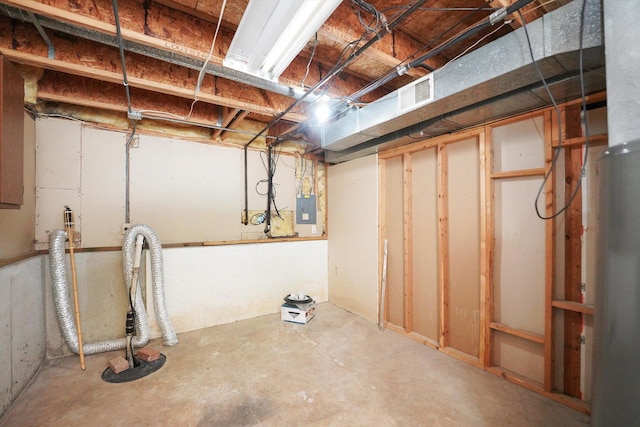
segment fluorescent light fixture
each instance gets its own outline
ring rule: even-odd
[[[235,34],[223,63],[224,66],[269,80],[276,81],[281,74],[305,45],[313,35],[335,10],[342,0],[250,0]]]

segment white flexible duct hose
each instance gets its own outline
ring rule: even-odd
[[[164,338],[164,345],[176,345],[178,341],[166,311],[164,300],[164,285],[162,273],[162,249],[158,238],[148,226],[142,225],[136,225],[131,227],[125,236],[123,247],[126,286],[128,292],[131,285],[131,274],[133,266],[133,254],[136,235],[142,233],[148,240],[151,251],[153,289],[156,315]],[[72,352],[79,354],[79,347],[77,332],[71,307],[69,288],[67,280],[65,257],[65,242],[68,234],[63,230],[55,230],[50,233],[50,251],[49,255],[52,279],[54,303],[61,331],[64,339]],[[140,289],[138,286],[135,297],[136,329],[137,333],[132,342],[135,347],[141,347],[147,344],[149,340],[149,330],[148,321]],[[126,337],[120,338],[93,343],[83,343],[84,354],[94,354],[126,348]]]
[[[149,226],[142,224],[137,224],[129,228],[124,237],[123,248],[123,267],[126,287],[128,291],[131,287],[132,274],[134,266],[135,250],[135,243],[137,235],[143,235],[148,243],[150,249],[152,281],[152,288],[156,318],[164,338],[164,345],[169,346],[176,345],[178,341],[166,309],[164,287],[162,248],[160,241],[158,237]],[[139,286],[136,295],[135,305],[137,309],[139,305],[137,297],[139,293]],[[146,311],[144,315],[146,325]],[[136,309],[136,319],[138,316]]]

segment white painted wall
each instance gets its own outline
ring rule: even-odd
[[[178,333],[278,312],[284,296],[293,292],[304,291],[320,302],[327,301],[327,241],[279,242],[268,243],[164,249],[166,297],[169,314]],[[244,227],[241,223],[244,163],[241,149],[156,136],[139,135],[137,143],[130,150],[130,199],[131,223],[145,223],[154,230],[163,244],[211,241],[241,240],[244,231],[265,226]],[[63,227],[63,207],[70,204],[76,215],[76,232],[81,233],[81,248],[117,247],[122,244],[122,226],[125,216],[125,147],[127,135],[121,132],[99,129],[73,121],[42,117],[36,121],[37,158],[36,183],[36,245],[38,249],[48,249],[48,232]],[[77,275],[84,342],[96,342],[123,336],[127,303],[120,251],[76,252]],[[277,207],[290,213],[295,209],[296,157],[280,153],[274,180]],[[47,356],[56,357],[69,353],[61,335],[54,307],[48,257],[45,256]],[[249,209],[266,209],[266,197],[257,194],[255,186],[267,173],[259,151],[250,150],[248,159],[249,181]],[[147,300],[153,337],[161,336],[153,315],[152,302]],[[266,191],[264,184],[258,191]]]
[[[377,156],[373,155],[329,167],[328,172],[328,200],[329,260],[328,265],[329,301],[371,321],[377,322],[378,300],[378,175]]]
[[[327,240],[290,242],[168,249],[163,251],[167,308],[177,333],[196,330],[217,325],[279,312],[285,296],[291,293],[303,292],[311,296],[318,302],[327,302]],[[149,309],[150,326],[153,338],[161,336],[154,313]],[[147,273],[147,305],[152,299],[149,271]]]
[[[266,243],[163,249],[163,257],[167,311],[177,334],[278,312],[285,296],[290,293],[302,291],[310,295],[318,302],[327,302],[327,240]],[[77,275],[84,342],[95,342],[124,336],[124,325],[128,302],[122,269],[122,256],[120,251],[106,252],[85,252],[76,254]],[[61,335],[54,307],[48,257],[43,257],[46,263],[45,275],[46,285],[47,352],[49,357],[58,357],[70,353]],[[146,284],[146,304],[152,339],[161,336],[154,314],[150,272],[141,276],[141,283]],[[67,276],[71,275],[67,256]]]
[[[39,256],[0,268],[0,416],[30,381],[45,360],[45,334],[43,268],[43,257]]]
[[[139,135],[130,151],[130,224],[147,224],[158,234],[163,244],[264,238],[264,226],[245,226],[240,223],[244,203],[244,152],[238,147],[222,146],[157,136]],[[76,231],[81,235],[80,248],[122,245],[122,225],[125,221],[126,179],[126,148],[127,134],[111,130],[99,129],[73,121],[56,118],[39,118],[36,122],[36,226],[35,237],[37,249],[48,249],[48,232],[63,227],[63,209],[67,204],[75,211]],[[295,217],[296,156],[276,153],[274,182],[276,207],[291,218]],[[258,151],[248,150],[248,192],[249,210],[266,210],[266,184],[259,182],[267,177],[266,155]],[[306,226],[295,227],[300,236],[321,235],[322,231],[314,233]]]

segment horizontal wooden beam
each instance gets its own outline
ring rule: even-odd
[[[225,114],[221,122],[221,128],[216,130],[213,134],[212,139],[216,139],[216,138],[220,137],[223,131],[223,128],[226,128],[236,116],[240,111],[241,110],[237,108],[229,111]]]
[[[112,83],[122,83],[123,79],[118,50],[113,47],[97,44],[86,40],[66,37],[54,32],[49,36],[56,47],[56,59],[47,58],[47,47],[40,39],[35,29],[29,24],[16,25],[12,32],[0,30],[0,52],[14,62],[41,68]],[[182,98],[194,99],[198,75],[197,71],[133,53],[127,53],[126,57],[128,82],[130,86]],[[273,93],[266,96],[264,90],[228,80],[206,76],[197,95],[199,101],[206,103],[241,109],[269,116],[273,116],[285,109],[294,101],[290,98]],[[298,112],[292,112],[283,117],[287,120],[297,122],[305,121],[307,116]],[[0,26],[10,21],[5,17],[0,17]]]
[[[240,127],[242,123],[245,119],[249,113],[248,111],[243,111],[238,114],[228,126],[229,129],[240,129]],[[221,134],[220,135],[221,140],[225,140],[228,133],[226,130],[223,130]]]
[[[594,315],[594,307],[591,305],[570,301],[556,300],[552,300],[552,306],[559,309],[591,315]]]
[[[517,178],[521,177],[544,176],[545,174],[545,168],[537,168],[533,169],[510,171],[494,172],[489,176],[493,179],[498,179]]]
[[[486,371],[493,374],[501,377],[509,381],[560,403],[582,413],[589,415],[591,412],[591,407],[589,403],[563,394],[545,391],[541,384],[516,373],[500,367],[495,366],[485,368]]]
[[[558,142],[554,140],[553,147],[556,148],[560,146],[564,147],[569,147],[583,145],[586,143],[586,139],[585,135],[580,137],[567,138],[562,141],[562,144],[558,144]],[[600,145],[608,143],[608,134],[599,134],[597,135],[593,135],[589,137],[589,143],[593,145]]]
[[[490,328],[501,332],[533,342],[541,344],[544,344],[544,335],[537,334],[520,329],[511,327],[503,323],[497,322],[490,322]]]
[[[208,55],[215,30],[215,24],[152,1],[119,0],[119,14],[123,39],[140,45],[158,49],[201,61],[208,59],[208,63],[221,67],[227,49],[233,37],[233,30],[220,28],[211,56]],[[45,17],[110,36],[116,37],[115,21],[110,1],[98,4],[77,2],[70,3],[65,0],[38,1],[34,0],[5,0],[7,5],[33,12]],[[286,73],[280,78],[280,83],[292,87],[299,87],[300,81],[306,72],[306,61],[302,58],[297,58],[288,68]],[[367,84],[369,80],[361,80],[348,75],[344,78],[335,80],[329,93],[349,94],[358,90]],[[315,70],[309,70],[308,85],[314,84],[323,76]],[[379,91],[378,96],[383,93]]]
[[[373,72],[377,72],[379,76],[389,69],[396,67],[398,63],[422,47],[420,43],[406,34],[396,30],[393,36],[389,36],[370,47],[360,58],[349,67],[349,71],[360,77],[371,78]],[[340,53],[348,44],[360,37],[357,31],[362,31],[362,27],[350,4],[343,2],[338,8],[333,15],[318,31],[318,43],[314,60],[327,65],[334,63]],[[207,21],[216,23],[220,12],[221,1],[201,2],[190,0],[156,0],[160,3]],[[236,28],[242,17],[244,10],[244,4],[232,2],[226,5],[223,17],[223,21],[229,28]],[[435,68],[444,64],[444,59],[438,56],[430,60],[429,64]],[[419,69],[410,69],[409,74],[413,79],[424,75],[426,71]],[[309,57],[309,52],[312,48],[312,43],[308,43],[304,56]],[[332,55],[321,55],[322,52],[334,51]]]

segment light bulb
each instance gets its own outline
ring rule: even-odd
[[[325,123],[329,118],[331,113],[331,109],[328,103],[323,102],[318,105],[315,110],[315,114],[316,118],[319,123]]]

